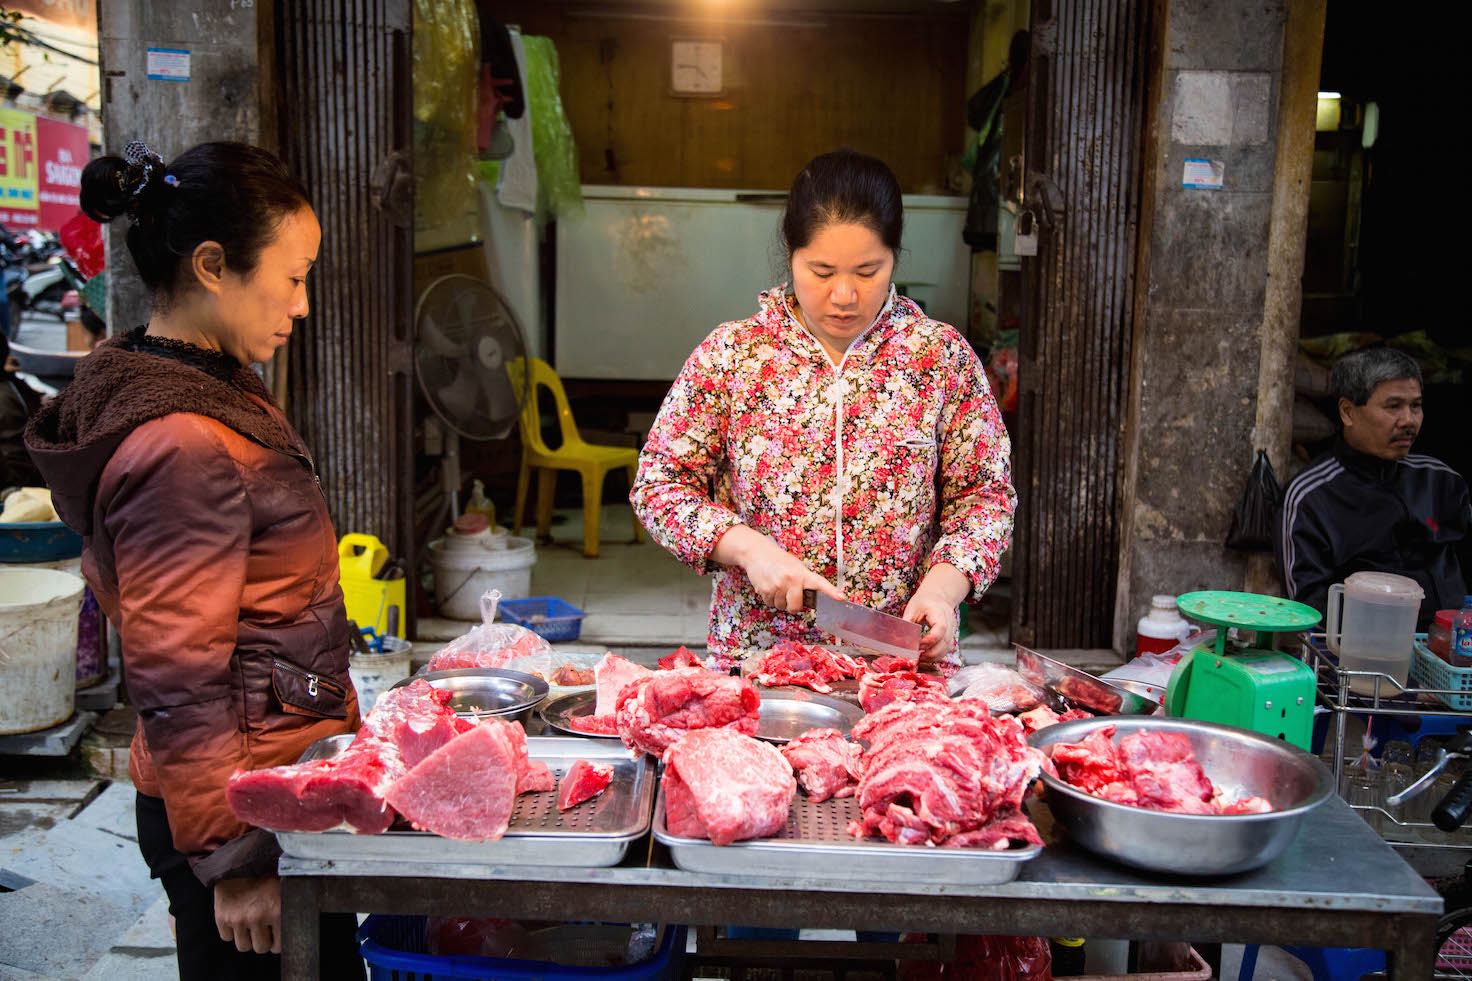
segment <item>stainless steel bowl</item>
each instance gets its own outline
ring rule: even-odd
[[[469,668],[434,672],[413,676],[395,684],[394,688],[401,687],[420,677],[435,687],[453,692],[450,706],[463,718],[476,719],[496,718],[505,721],[525,722],[534,707],[547,696],[549,688],[546,682],[529,674],[503,669],[489,669]]]
[[[787,689],[763,689],[760,693],[761,700],[757,738],[774,743],[787,743],[802,733],[815,728],[834,728],[846,735],[864,714],[861,708],[845,700],[797,688]]]
[[[1261,796],[1274,806],[1272,813],[1244,815],[1190,815],[1161,812],[1110,802],[1083,792],[1045,773],[1047,800],[1057,823],[1080,845],[1103,856],[1140,869],[1182,875],[1230,875],[1259,867],[1276,859],[1291,844],[1305,815],[1334,793],[1332,776],[1320,760],[1289,744],[1238,728],[1196,721],[1133,716],[1082,720],[1050,726],[1028,737],[1031,745],[1045,751],[1056,743],[1078,743],[1103,726],[1116,726],[1115,740],[1142,729],[1186,734],[1207,777],[1230,797]]]

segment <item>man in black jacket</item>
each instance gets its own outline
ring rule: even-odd
[[[1456,551],[1472,525],[1467,484],[1461,476],[1436,458],[1409,453],[1422,424],[1422,382],[1419,367],[1408,355],[1388,348],[1375,348],[1347,354],[1334,365],[1331,385],[1338,402],[1340,432],[1331,451],[1298,476],[1286,492],[1277,553],[1287,595],[1324,612],[1329,586],[1356,572],[1368,570],[1398,574],[1414,579],[1426,593],[1417,623],[1423,630],[1438,609],[1461,608],[1467,587]]]

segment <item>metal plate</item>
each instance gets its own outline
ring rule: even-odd
[[[822,879],[892,881],[899,879],[943,884],[988,885],[1007,883],[1017,877],[1023,864],[1042,852],[1041,846],[1015,847],[1007,851],[896,845],[877,839],[854,839],[846,831],[850,822],[861,817],[858,802],[854,797],[814,802],[802,792],[795,795],[785,828],[772,838],[717,846],[706,840],[673,837],[666,829],[664,795],[662,787],[656,804],[653,830],[655,838],[668,847],[675,865],[687,871],[745,876],[798,877]]]
[[[1176,603],[1184,616],[1196,621],[1224,627],[1239,627],[1264,632],[1284,632],[1309,630],[1323,620],[1318,611],[1304,604],[1278,597],[1233,591],[1199,591],[1181,595]]]
[[[520,672],[503,669],[468,668],[434,672],[409,677],[395,684],[394,688],[404,687],[420,677],[436,688],[452,691],[453,695],[450,705],[461,718],[475,719],[496,718],[509,721],[520,721],[529,716],[531,709],[548,695],[548,685],[542,679]]]
[[[549,700],[539,708],[539,714],[547,727],[569,736],[602,740],[619,740],[617,734],[603,734],[583,732],[571,727],[569,720],[575,718],[587,718],[592,717],[596,702],[596,690],[573,693]]]
[[[615,771],[609,788],[596,798],[562,813],[556,809],[556,791],[522,794],[517,799],[505,837],[489,842],[460,841],[413,830],[403,823],[381,835],[359,835],[337,830],[318,833],[276,833],[284,854],[304,859],[411,861],[430,864],[458,864],[465,863],[575,867],[608,867],[621,862],[629,846],[649,830],[655,783],[652,759],[634,756],[619,743],[561,737],[529,737],[528,757],[546,764],[559,779],[577,759],[611,763]],[[331,757],[345,748],[353,736],[345,735],[318,741],[303,755],[303,760]]]
[[[834,728],[847,736],[853,725],[863,718],[863,711],[852,703],[841,698],[829,696],[794,687],[776,689],[759,689],[761,700],[759,726],[755,737],[773,743],[787,743],[809,729],[820,728]]]

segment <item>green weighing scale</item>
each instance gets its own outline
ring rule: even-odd
[[[1316,692],[1315,673],[1300,659],[1276,649],[1276,634],[1308,630],[1320,622],[1320,614],[1309,606],[1281,598],[1231,591],[1200,591],[1179,596],[1177,605],[1183,617],[1218,628],[1214,645],[1197,647],[1186,653],[1172,672],[1164,703],[1169,716],[1236,726],[1283,740],[1306,750],[1310,748]],[[1266,641],[1266,648],[1227,647],[1228,628],[1256,631],[1259,646]]]

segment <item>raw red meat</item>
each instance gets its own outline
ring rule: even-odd
[[[609,652],[594,667],[596,690],[595,716],[613,716],[617,709],[620,694],[627,685],[653,674],[649,669]]]
[[[514,805],[521,773],[525,767],[525,736],[521,735],[520,754],[512,730],[521,734],[520,725],[494,720],[487,720],[436,751],[390,788],[387,797],[390,804],[416,827],[445,837],[466,840],[497,840],[505,834]]]
[[[435,671],[476,668],[502,668],[511,659],[546,652],[551,648],[545,640],[533,632],[515,624],[496,623],[477,628],[465,637],[451,643],[431,657],[426,670]]]
[[[1206,814],[1240,814],[1263,813],[1273,810],[1270,802],[1254,796],[1230,801],[1208,779],[1196,758],[1187,735],[1177,732],[1140,730],[1122,738],[1117,745],[1113,741],[1116,727],[1108,726],[1095,731],[1080,744],[1055,744],[1050,751],[1060,779],[1084,792],[1120,804],[1175,813]]]
[[[865,670],[862,662],[842,652],[836,652],[818,645],[807,645],[793,641],[781,641],[763,655],[753,674],[753,681],[769,687],[788,685],[804,686],[821,693],[833,692],[830,682],[848,678],[859,678]]]
[[[895,701],[950,703],[945,681],[937,676],[921,674],[914,671],[897,671],[880,674],[866,672],[860,680],[860,703],[865,712],[873,713]]]
[[[857,792],[863,818],[849,828],[857,838],[877,834],[899,844],[927,844],[1004,849],[1018,843],[1041,844],[1040,837],[1022,810],[1023,800],[1044,764],[1044,755],[1026,744],[1021,724],[1011,717],[993,717],[982,703],[895,702],[859,721],[852,734],[870,744],[863,756],[863,774]]]
[[[682,646],[675,651],[658,660],[658,667],[663,670],[670,670],[685,667],[697,667],[702,666],[700,660],[690,651],[686,647]]]
[[[1090,713],[1079,709],[1070,709],[1061,714],[1054,711],[1047,705],[1041,705],[1031,710],[1016,715],[1026,733],[1031,734],[1040,730],[1059,723],[1094,717]]]
[[[386,831],[396,817],[383,798],[390,784],[407,771],[397,752],[364,728],[344,752],[330,759],[235,773],[227,780],[227,799],[237,818],[253,826],[281,832],[318,832],[344,826],[359,834],[374,834]]]
[[[901,671],[913,671],[917,669],[918,663],[918,658],[906,658],[893,655],[882,655],[872,659],[867,665],[866,670],[873,673],[880,674],[891,673]]]
[[[666,806],[666,826],[673,836],[708,839],[715,845],[726,845],[737,841],[771,836],[785,826],[797,785],[788,762],[775,747],[725,727],[691,732],[665,752],[663,784]]]
[[[595,684],[596,678],[594,671],[588,668],[580,668],[572,664],[564,664],[557,669],[550,678],[543,679],[551,684],[566,687],[577,687]]]
[[[451,691],[434,687],[422,678],[416,678],[410,684],[385,691],[364,720],[364,727],[383,740],[396,746],[406,766],[411,768],[459,734],[458,718],[449,704],[454,697]]]
[[[525,767],[518,772],[517,794],[541,792],[549,792],[555,789],[557,784],[555,777],[544,762],[527,760]]]
[[[617,712],[618,733],[625,744],[635,750],[658,756],[692,730],[729,727],[748,735],[754,734],[758,727],[760,696],[746,679],[713,673],[700,667],[658,672],[625,687],[620,695]]]
[[[593,763],[583,760],[577,760],[565,773],[558,787],[557,807],[561,811],[565,811],[599,795],[611,784],[614,769],[611,764],[601,763]]]
[[[618,736],[618,730],[615,715],[601,716],[593,715],[591,716],[575,716],[567,718],[567,727],[579,732],[591,735],[604,736]]]
[[[797,773],[799,783],[810,798],[817,803],[834,797],[847,797],[853,795],[862,772],[860,760],[862,749],[858,744],[848,741],[839,730],[828,728],[807,730],[781,748],[781,752]]]

